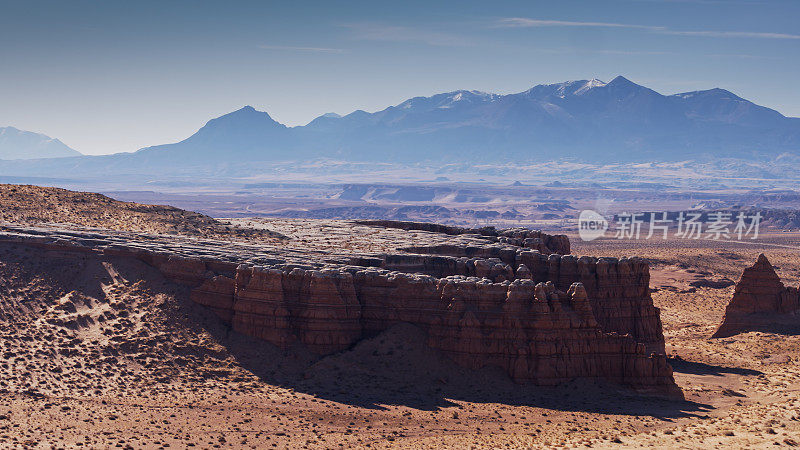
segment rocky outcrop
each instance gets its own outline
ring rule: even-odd
[[[388,220],[355,220],[357,224],[388,228],[395,228],[405,230],[425,231],[445,234],[453,236],[467,234],[473,234],[485,237],[490,241],[538,250],[543,253],[570,254],[570,243],[567,235],[550,235],[537,230],[531,230],[523,228],[517,228],[502,230],[498,230],[491,226],[480,228],[465,228],[432,223]],[[441,253],[453,256],[464,256],[450,253]],[[420,253],[433,253],[433,251],[428,252],[424,251]]]
[[[516,258],[519,248],[511,246],[488,245],[480,246],[464,246],[448,244],[442,244],[430,246],[419,246],[403,247],[398,249],[409,254],[417,254],[421,257],[428,257],[439,256],[443,257],[488,259],[493,258],[498,259],[508,264],[513,264]],[[396,258],[401,255],[390,255],[386,258]],[[402,256],[408,258],[411,256],[404,253]],[[387,261],[388,264],[392,264],[392,261]],[[545,252],[545,254],[550,254],[550,252]]]
[[[193,290],[192,298],[211,308],[228,321],[235,330],[285,348],[298,341],[318,354],[327,354],[349,348],[362,338],[375,335],[399,323],[413,323],[429,333],[428,344],[459,364],[469,368],[500,367],[516,381],[552,385],[575,378],[605,379],[646,391],[678,395],[665,355],[648,352],[647,346],[630,335],[606,331],[597,320],[586,289],[581,282],[572,283],[566,291],[558,289],[555,283],[519,280],[496,283],[484,278],[457,276],[440,278],[373,268],[353,267],[324,270],[282,269],[240,266],[237,270],[234,286],[225,278],[215,277]],[[219,313],[227,305],[231,305],[228,313]]]
[[[541,253],[567,255],[571,253],[569,238],[565,235],[550,235],[537,230],[530,230],[522,228],[516,229],[502,230],[497,242],[508,244],[540,251]]]
[[[544,254],[539,251],[509,247],[503,248],[490,246],[480,250],[476,249],[467,256],[458,257],[434,255],[408,254],[385,255],[380,258],[367,261],[351,261],[360,265],[380,267],[390,270],[429,275],[438,278],[461,275],[462,276],[484,278],[496,283],[519,280],[531,280],[538,283],[552,282],[557,289],[565,291],[574,283],[579,282],[585,287],[595,318],[605,331],[629,334],[645,346],[648,352],[664,353],[665,347],[660,312],[653,304],[649,288],[649,266],[644,260],[637,258],[607,258],[577,257],[570,255]],[[491,256],[487,258],[474,257],[478,254]]]
[[[576,378],[605,379],[647,391],[674,394],[678,392],[663,353],[651,353],[654,339],[663,350],[661,330],[648,334],[630,314],[610,314],[602,306],[605,300],[621,306],[626,299],[602,298],[592,300],[584,284],[578,280],[566,286],[558,270],[548,271],[558,282],[523,279],[494,282],[487,278],[454,275],[441,278],[368,267],[343,266],[337,269],[311,270],[287,267],[283,268],[251,267],[242,265],[237,269],[234,281],[218,274],[192,290],[192,299],[211,308],[236,331],[285,347],[299,342],[318,354],[327,354],[349,348],[363,337],[372,336],[402,322],[413,323],[429,333],[428,344],[459,364],[471,368],[500,367],[516,381],[550,385]],[[596,270],[590,271],[593,291],[607,295],[626,295],[615,290],[625,280],[615,279],[607,282],[602,275],[611,272],[630,278],[638,262],[616,263],[601,261],[599,283]],[[612,330],[628,326],[639,335]],[[605,313],[598,314],[598,304]]]
[[[493,227],[486,227],[477,229],[471,228],[466,228],[426,222],[401,221],[395,220],[355,220],[354,223],[371,226],[375,226],[385,228],[395,228],[410,231],[414,230],[419,231],[425,231],[450,235],[471,234],[476,234],[488,236],[497,236],[497,230]]]
[[[318,270],[253,268],[242,266],[237,270],[231,323],[234,330],[268,341],[283,347],[295,342],[302,343],[317,354],[326,354],[345,349],[357,341],[362,335],[361,315],[362,307],[357,297],[352,275],[347,272],[332,270]]]
[[[440,320],[429,326],[430,346],[441,350],[453,360],[467,367],[478,368],[486,366],[502,367],[517,382],[531,382],[541,385],[554,385],[573,378],[601,378],[647,390],[674,391],[671,370],[661,355],[647,354],[645,346],[630,337],[602,331],[595,319],[583,285],[579,283],[572,284],[567,292],[557,290],[552,283],[538,283],[520,280],[504,285],[502,289],[466,282],[445,281],[442,289],[443,299],[449,302],[447,311]]]
[[[787,332],[800,332],[800,296],[797,288],[787,287],[783,284],[765,255],[761,254],[754,265],[745,269],[740,280],[735,287],[733,297],[726,308],[726,312],[721,325],[712,337],[716,338],[727,337],[748,331]]]
[[[631,335],[646,347],[648,352],[665,353],[665,347],[660,312],[653,304],[649,288],[650,277],[648,264],[640,258],[597,258],[584,256],[579,258],[571,255],[545,255],[535,251],[522,251],[518,254],[517,272],[521,266],[523,275],[537,282],[552,282],[559,290],[567,290],[574,282],[579,282],[584,286],[596,320],[605,331]]]
[[[300,344],[321,356],[347,349],[363,338],[376,335],[400,323],[412,323],[427,333],[429,346],[460,365],[471,368],[498,367],[518,382],[552,385],[574,379],[607,380],[647,392],[681,396],[665,357],[659,313],[649,295],[649,268],[644,261],[637,259],[592,258],[541,252],[527,247],[492,243],[468,257],[424,254],[323,256],[276,248],[270,253],[259,247],[219,242],[180,241],[176,237],[139,239],[129,236],[18,229],[0,234],[0,240],[68,251],[99,252],[107,256],[136,258],[156,268],[172,281],[188,288],[191,300],[210,309],[234,330],[285,348]],[[494,257],[485,258],[474,256],[480,253]]]
[[[227,322],[231,322],[234,313],[235,291],[235,281],[232,279],[223,275],[217,275],[207,279],[202,284],[191,291],[190,298],[193,302],[209,307],[213,311],[222,319]]]

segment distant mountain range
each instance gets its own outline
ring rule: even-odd
[[[55,158],[82,155],[77,151],[72,149],[57,139],[52,138],[43,134],[20,130],[13,127],[0,127],[0,159],[5,160],[25,159],[48,158]]]
[[[2,162],[0,175],[48,175],[67,172],[74,176],[121,173],[130,175],[153,174],[190,176],[202,172],[212,176],[233,177],[257,174],[256,163],[319,160],[444,164],[453,163],[489,163],[500,164],[538,162],[567,159],[578,162],[603,163],[662,162],[721,158],[758,161],[786,154],[800,155],[800,118],[789,118],[772,109],[762,107],[720,88],[665,96],[620,76],[607,83],[595,79],[536,86],[526,91],[507,95],[462,90],[425,97],[416,97],[372,114],[361,110],[342,116],[326,113],[304,126],[288,127],[273,120],[269,115],[249,106],[211,120],[197,132],[181,142],[145,148],[133,153],[22,162]]]
[[[538,86],[517,94],[500,95],[474,91],[457,91],[426,97],[417,97],[375,113],[359,111],[343,116],[326,113],[304,126],[289,128],[249,106],[210,121],[196,133],[182,142],[141,149],[138,154],[181,160],[187,157],[215,160],[229,158],[234,155],[255,160],[286,160],[324,157],[349,161],[434,162],[492,161],[504,162],[567,158],[597,162],[637,162],[689,159],[703,156],[749,158],[800,152],[800,119],[785,117],[775,110],[759,106],[723,89],[690,92],[665,96],[620,76],[607,83],[597,80],[585,80]]]

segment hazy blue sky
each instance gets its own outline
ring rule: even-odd
[[[410,97],[460,89],[475,89],[499,93],[519,92],[537,84],[589,78],[608,80],[619,74],[665,94],[720,87],[791,116],[800,116],[800,1],[658,1],[630,0],[574,2],[497,1],[421,2],[334,2],[70,1],[0,0],[0,126],[10,125],[55,136],[77,150],[92,154],[132,151],[145,146],[178,141],[188,136],[209,119],[250,104],[289,126],[303,124],[326,112],[349,113],[356,109],[379,110]]]

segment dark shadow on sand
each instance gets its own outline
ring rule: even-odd
[[[471,370],[457,366],[427,347],[419,329],[409,324],[400,324],[372,338],[364,339],[348,350],[323,357],[315,356],[299,345],[287,350],[233,331],[205,310],[187,302],[185,307],[200,319],[203,327],[217,338],[235,358],[240,365],[254,374],[263,382],[288,388],[327,400],[369,409],[385,409],[385,405],[395,405],[430,411],[458,405],[455,401],[541,407],[555,410],[656,417],[665,420],[705,415],[713,407],[701,403],[643,395],[618,385],[577,380],[557,387],[546,387],[516,384],[499,368]]]
[[[723,376],[729,374],[752,376],[762,375],[763,373],[757,370],[734,367],[727,367],[707,364],[703,363],[687,361],[680,358],[671,357],[667,359],[674,371],[680,373],[698,375],[706,375]]]

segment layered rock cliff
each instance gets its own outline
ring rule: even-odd
[[[537,283],[552,283],[557,289],[566,292],[574,282],[581,283],[586,291],[595,319],[605,331],[629,334],[645,346],[648,352],[664,353],[664,340],[659,310],[653,306],[649,288],[649,267],[645,261],[639,258],[610,258],[576,257],[571,255],[547,254],[525,248],[492,246],[480,247],[438,246],[434,248],[418,247],[417,251],[434,251],[437,255],[407,254],[397,254],[377,256],[365,260],[358,258],[351,260],[351,264],[380,267],[395,271],[424,274],[439,278],[454,276],[476,277],[499,283],[518,280],[531,280]],[[446,254],[469,256],[447,256]]]
[[[785,286],[764,254],[760,254],[755,264],[745,269],[740,280],[736,285],[732,299],[726,308],[726,312],[721,325],[712,337],[716,338],[727,337],[748,331],[795,332],[800,331],[800,296],[797,288]]]
[[[236,331],[285,347],[297,342],[322,355],[346,349],[362,338],[374,335],[400,322],[416,323],[429,333],[428,344],[463,366],[474,368],[493,366],[502,368],[516,381],[550,385],[574,378],[602,378],[643,390],[676,393],[671,373],[663,354],[649,353],[647,344],[630,335],[611,331],[598,322],[593,304],[602,304],[603,299],[591,301],[583,284],[576,281],[561,291],[553,281],[541,282],[525,279],[496,283],[484,278],[455,275],[442,278],[379,269],[348,266],[321,270],[312,269],[251,267],[243,265],[237,268],[234,280],[219,274],[208,278],[192,290],[192,300],[211,308]],[[192,265],[197,262],[172,258],[163,269],[177,281],[184,280],[184,269],[174,270],[173,265]],[[625,324],[612,315],[600,315],[610,325]]]
[[[234,330],[286,348],[297,343],[320,355],[344,350],[401,322],[413,323],[428,333],[428,345],[464,367],[498,367],[518,382],[552,385],[578,378],[611,381],[643,391],[680,396],[664,354],[664,341],[658,312],[649,296],[649,268],[639,259],[592,258],[541,252],[524,244],[530,235],[504,237],[521,241],[492,240],[482,247],[439,243],[437,254],[407,253],[315,256],[313,252],[189,240],[162,237],[143,240],[134,235],[86,233],[18,229],[0,235],[0,240],[62,250],[88,252],[136,258],[160,270],[169,280],[189,287],[191,300],[212,310]],[[539,235],[540,242],[560,242]]]
[[[382,220],[359,220],[354,222],[360,224],[386,228],[395,228],[410,231],[414,230],[445,234],[450,236],[469,234],[473,234],[485,237],[492,241],[537,249],[545,253],[570,254],[570,240],[564,235],[550,235],[537,230],[530,230],[523,228],[517,228],[502,230],[498,230],[493,227],[473,228],[468,228],[421,222]]]

